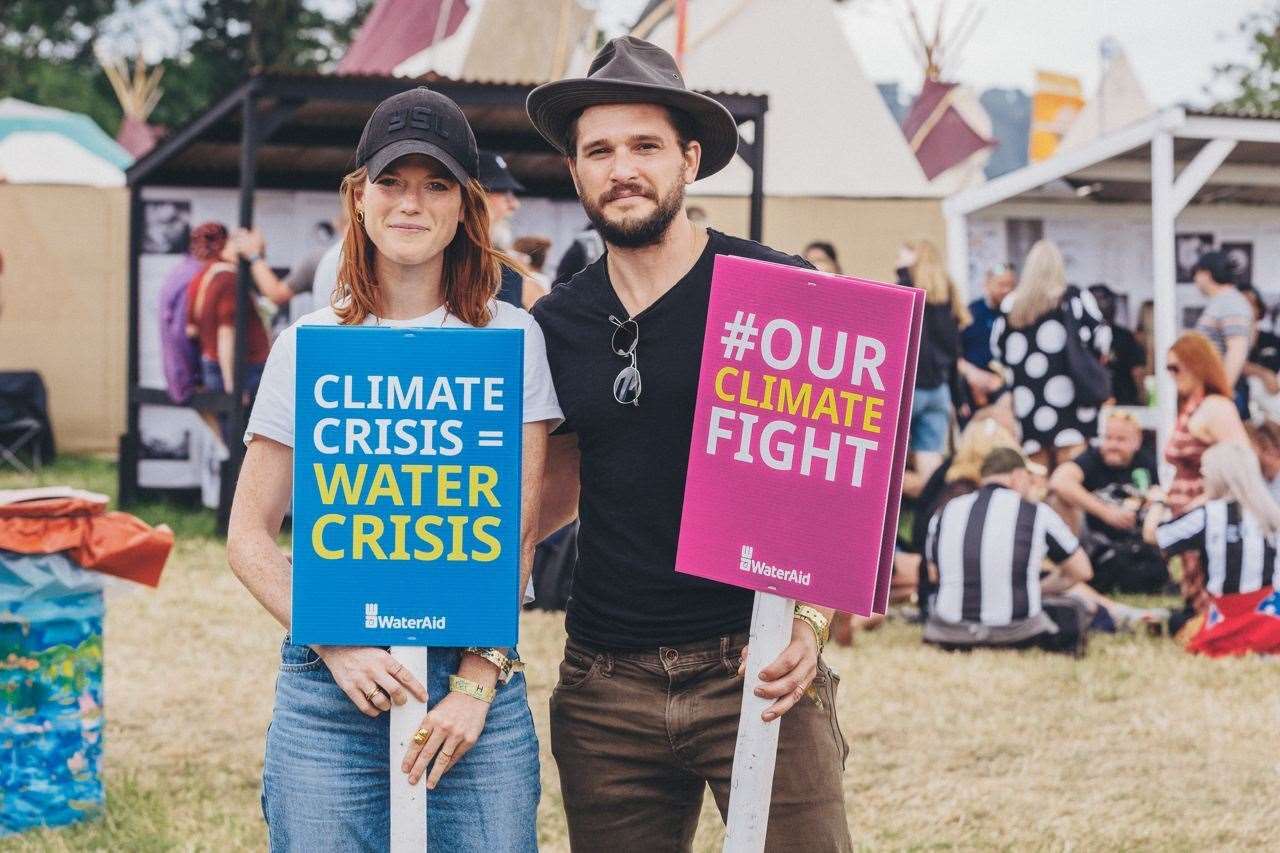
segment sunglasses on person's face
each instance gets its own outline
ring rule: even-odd
[[[610,314],[609,320],[615,327],[611,340],[611,348],[616,356],[629,357],[631,363],[623,367],[614,379],[613,386],[613,396],[619,404],[637,406],[642,390],[641,376],[638,370],[636,353],[639,337],[639,325],[634,319],[620,320]]]

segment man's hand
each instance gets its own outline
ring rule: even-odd
[[[260,231],[256,229],[249,229],[237,228],[231,238],[236,251],[241,257],[260,256],[265,253],[265,241]]]
[[[757,696],[777,700],[762,712],[762,720],[769,722],[783,715],[801,699],[817,673],[818,658],[817,639],[812,628],[802,620],[793,619],[792,641],[775,660],[760,672],[761,684],[754,689]],[[749,646],[743,649],[738,675],[745,675]]]
[[[1121,507],[1112,506],[1107,508],[1100,516],[1101,520],[1113,528],[1120,530],[1131,530],[1135,528],[1137,517],[1135,512]]]

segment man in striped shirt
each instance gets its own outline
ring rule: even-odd
[[[1039,646],[1054,650],[1075,651],[1089,619],[1082,601],[1066,597],[1054,599],[1055,612],[1060,606],[1066,618],[1055,621],[1045,611],[1046,602],[1041,583],[1041,567],[1046,557],[1056,566],[1068,586],[1088,581],[1093,573],[1088,559],[1068,525],[1047,505],[1026,499],[1034,483],[1021,452],[999,447],[984,460],[979,491],[950,500],[930,522],[925,556],[938,573],[938,593],[923,635],[925,641],[951,648],[982,646]]]

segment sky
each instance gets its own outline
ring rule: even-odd
[[[998,86],[1032,90],[1036,68],[1078,75],[1087,97],[1096,88],[1100,67],[1099,44],[1106,35],[1118,39],[1152,102],[1159,107],[1183,102],[1202,105],[1211,100],[1202,90],[1213,78],[1213,65],[1245,58],[1245,44],[1236,27],[1249,12],[1267,7],[1272,0],[948,0],[949,20],[954,22],[966,5],[982,9],[982,18],[961,53],[955,76],[958,81],[981,89]],[[876,82],[901,81],[909,91],[916,91],[923,76],[903,35],[903,0],[852,0],[838,5],[838,14],[868,76]],[[601,11],[612,21],[634,19],[645,0],[599,0]],[[930,30],[940,0],[914,0]],[[783,0],[751,0],[755,3],[787,2]]]

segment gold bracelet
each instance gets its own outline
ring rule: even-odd
[[[474,681],[455,675],[449,675],[449,692],[458,692],[487,703],[491,703],[496,695],[496,689],[492,687],[486,687]]]
[[[498,681],[502,684],[508,683],[513,675],[524,670],[525,666],[523,661],[510,659],[504,652],[497,648],[468,647],[464,650],[464,654],[470,654],[478,656],[492,664],[499,670]]]
[[[818,654],[821,655],[829,635],[830,622],[821,612],[814,608],[803,604],[796,604],[794,612],[794,618],[799,619],[809,625],[814,632],[817,645]]]

